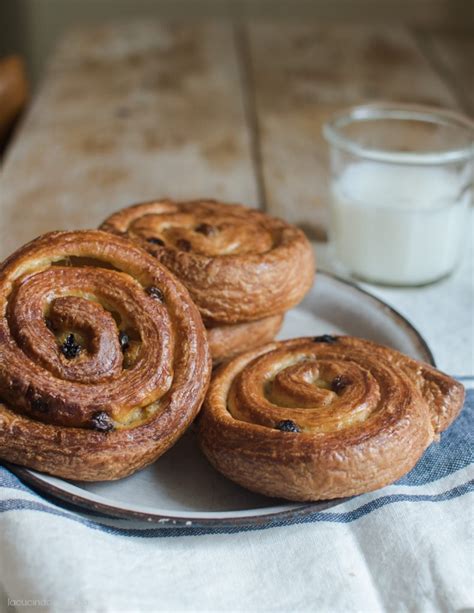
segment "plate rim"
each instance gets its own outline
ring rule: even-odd
[[[390,313],[400,326],[404,328],[408,335],[415,341],[425,358],[425,362],[436,368],[437,366],[434,356],[427,342],[422,335],[410,320],[399,312],[399,311],[379,297],[362,287],[357,283],[325,270],[320,270],[316,275],[322,275],[330,278],[344,285],[346,285],[365,295],[373,303],[382,308]]]
[[[47,495],[90,512],[104,516],[108,519],[127,519],[151,524],[156,528],[204,528],[208,529],[231,528],[245,528],[269,526],[273,524],[278,525],[286,521],[308,516],[313,513],[337,506],[354,497],[323,501],[304,503],[292,509],[265,514],[236,517],[179,517],[168,514],[149,513],[130,509],[125,509],[106,503],[98,502],[72,492],[66,491],[44,480],[33,470],[4,461],[4,465],[23,481]],[[436,363],[432,352],[426,340],[410,321],[393,307],[358,284],[343,278],[331,272],[319,270],[314,277],[325,276],[362,294],[374,304],[377,308],[385,310],[410,337],[418,347],[426,362],[435,367]]]

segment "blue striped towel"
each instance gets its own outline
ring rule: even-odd
[[[432,445],[411,472],[391,486],[350,500],[338,506],[294,521],[268,523],[274,530],[248,529],[188,529],[162,530],[152,525],[95,515],[48,499],[32,490],[5,468],[0,466],[0,611],[2,592],[11,605],[23,611],[27,600],[35,599],[49,610],[183,610],[257,610],[275,604],[275,610],[313,610],[316,595],[319,610],[376,610],[455,610],[474,606],[473,577],[472,498],[466,495],[474,489],[473,421],[474,417],[474,378],[460,377],[468,392],[462,413],[438,443]],[[293,582],[282,576],[282,568],[292,568]],[[127,582],[127,569],[133,569],[134,589]],[[285,596],[276,603],[274,590],[285,589]],[[255,583],[255,576],[263,572],[265,587]],[[195,597],[183,592],[182,585],[188,585]],[[394,576],[402,587],[395,596]],[[248,585],[252,586],[252,599],[247,598]],[[302,576],[313,583],[302,586]]]

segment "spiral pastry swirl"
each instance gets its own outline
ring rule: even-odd
[[[128,207],[108,218],[101,226],[103,230],[124,235],[141,245],[176,274],[188,289],[207,326],[248,322],[280,314],[300,302],[313,283],[314,271],[314,258],[311,246],[301,230],[285,222],[241,205],[231,205],[209,200],[189,202],[173,202],[168,199]]]
[[[151,462],[171,446],[198,412],[206,391],[210,375],[210,357],[202,321],[186,290],[167,269],[130,241],[99,231],[49,233],[35,240],[17,251],[0,267],[0,458],[63,477],[82,480],[103,480],[123,477]]]
[[[388,348],[358,338],[325,336],[314,338],[303,338],[273,343],[235,358],[218,370],[212,379],[200,419],[199,430],[200,445],[211,463],[226,476],[249,489],[271,496],[304,501],[345,497],[373,490],[395,481],[412,468],[432,441],[452,422],[462,407],[464,392],[462,385],[435,369]]]

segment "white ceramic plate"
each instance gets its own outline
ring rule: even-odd
[[[223,527],[259,525],[307,514],[340,504],[341,500],[307,504],[290,504],[251,493],[228,480],[215,471],[200,452],[191,429],[179,442],[153,465],[123,480],[103,483],[73,483],[19,467],[11,467],[19,476],[40,490],[79,506],[110,515],[154,522],[163,527],[189,526]],[[409,322],[383,302],[355,286],[330,275],[318,272],[313,288],[301,305],[287,313],[279,338],[339,333],[363,337],[394,348],[420,360],[434,364],[433,357],[425,341]]]

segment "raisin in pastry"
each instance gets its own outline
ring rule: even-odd
[[[429,365],[414,360],[392,349],[359,338],[326,336],[295,339],[274,343],[240,355],[218,369],[213,376],[199,421],[200,446],[212,464],[226,476],[248,489],[271,496],[300,501],[309,501],[350,496],[373,490],[393,482],[413,468],[425,450],[454,419],[462,407],[464,392],[462,385]]]
[[[200,408],[209,382],[211,365],[205,330],[201,318],[186,289],[168,270],[143,250],[128,240],[99,231],[52,232],[31,242],[9,257],[0,268],[0,458],[61,477],[82,480],[109,480],[126,476],[155,460],[175,442],[194,418]]]
[[[112,215],[100,226],[103,230],[126,236],[147,250],[170,269],[187,287],[202,316],[208,332],[213,360],[217,362],[272,340],[280,328],[284,312],[300,302],[313,283],[315,268],[312,247],[301,230],[284,221],[247,207],[208,200],[181,202],[159,200],[126,208]],[[226,351],[224,342],[227,338],[228,344]]]

